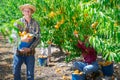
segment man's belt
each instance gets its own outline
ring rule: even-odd
[[[17,51],[17,55],[26,56],[30,56],[35,54],[35,50],[33,50],[29,51],[31,52],[23,53],[18,50]]]

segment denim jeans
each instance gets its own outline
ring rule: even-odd
[[[27,71],[26,69],[27,73],[27,80],[34,80],[34,71],[35,59],[34,55],[28,56],[15,55],[17,54],[14,55],[13,64],[13,68],[14,80],[21,80],[21,67],[23,63],[25,63],[26,67]]]
[[[89,74],[93,72],[96,72],[98,69],[99,68],[98,63],[97,61],[93,62],[90,64],[83,62],[77,61],[73,63],[73,66],[74,68],[84,72],[84,74]]]

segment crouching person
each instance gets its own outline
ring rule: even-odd
[[[77,70],[84,71],[82,72],[86,75],[88,75],[92,73],[97,71],[99,67],[98,64],[97,60],[96,62],[97,57],[97,53],[93,47],[89,45],[87,46],[84,44],[88,43],[88,38],[85,38],[87,39],[83,42],[79,40],[78,41],[77,47],[80,49],[81,49],[82,53],[81,56],[82,54],[83,60],[81,61],[77,61],[73,63],[74,70],[75,69],[79,69]]]

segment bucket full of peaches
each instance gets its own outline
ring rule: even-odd
[[[104,62],[99,62],[99,65],[101,65],[101,68],[104,76],[112,76],[114,71],[113,66],[113,62],[107,61],[102,61]]]
[[[38,57],[39,65],[42,66],[47,66],[47,56],[45,55],[41,55]]]
[[[72,80],[85,80],[85,75],[82,71],[76,70],[72,73]]]
[[[20,50],[23,48],[29,48],[34,41],[35,39],[34,40],[34,35],[25,31],[21,32],[19,32],[19,35],[21,39],[21,41],[18,47],[19,51]]]

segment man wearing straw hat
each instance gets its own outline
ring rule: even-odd
[[[26,37],[27,38],[21,38],[21,42],[23,42],[30,43],[28,42],[33,41],[31,42],[29,47],[24,47],[21,49],[18,48],[18,45],[15,51],[13,62],[13,68],[14,80],[21,80],[21,67],[23,63],[25,63],[27,71],[26,74],[27,72],[27,80],[34,80],[34,71],[35,57],[34,58],[35,51],[35,47],[39,44],[40,38],[40,27],[38,23],[32,18],[32,14],[36,11],[36,9],[33,5],[27,4],[23,4],[25,5],[22,5],[18,8],[22,11],[23,17],[16,21],[14,25],[18,28],[20,32],[25,31],[31,34],[33,34],[33,37],[30,41],[30,39]],[[20,25],[19,22],[23,23],[25,25]]]

